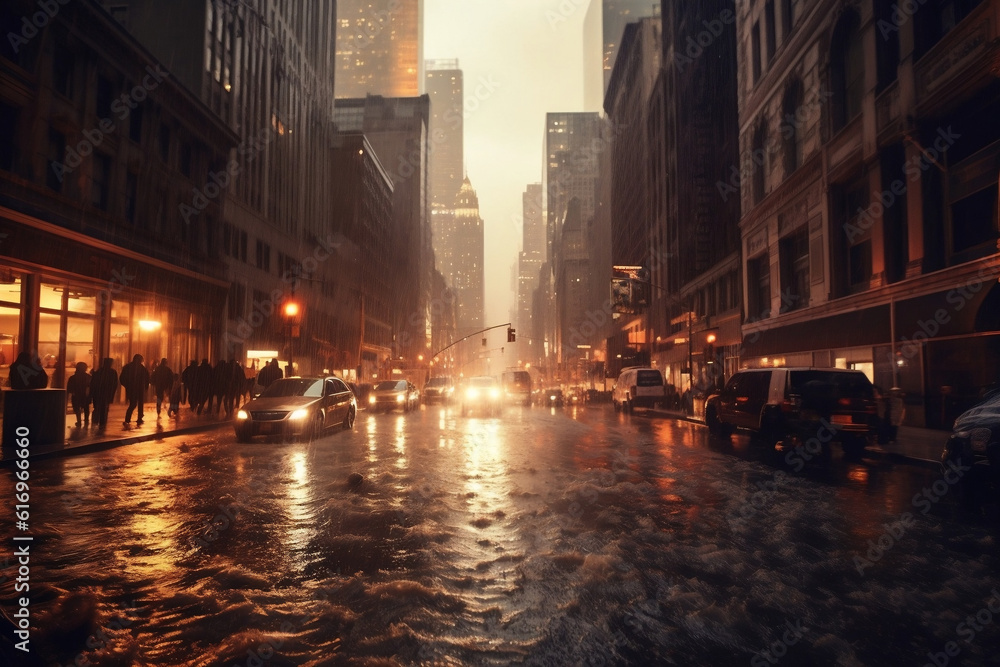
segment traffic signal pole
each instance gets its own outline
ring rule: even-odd
[[[484,332],[501,327],[510,327],[512,322],[496,325],[471,333],[434,353],[431,357],[433,359],[437,357],[437,356],[451,347],[460,343],[474,336],[476,336]],[[513,331],[512,329],[508,334],[508,341],[511,342],[511,335]]]

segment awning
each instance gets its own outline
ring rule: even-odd
[[[890,340],[889,304],[874,307],[788,325],[757,332],[745,334],[739,357],[749,357],[772,356],[791,353],[882,344],[888,344]]]

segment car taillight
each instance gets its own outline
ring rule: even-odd
[[[782,401],[780,407],[782,412],[795,412],[799,410],[801,406],[801,398],[797,396],[792,396]]]

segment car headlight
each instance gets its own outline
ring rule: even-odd
[[[376,403],[376,398],[374,395],[370,395],[368,401],[371,405],[372,404]]]
[[[397,403],[401,403],[404,402],[405,398],[403,395],[397,395],[396,399]]]
[[[297,409],[291,413],[289,418],[292,420],[299,420],[304,419],[308,416],[309,412],[307,409]]]
[[[451,394],[454,393],[454,387],[450,387],[447,389],[447,393]]]
[[[494,398],[499,398],[500,394],[499,390],[495,388],[494,388],[490,390],[490,397],[496,399]]]
[[[467,389],[466,395],[468,399],[473,400],[477,399],[479,396],[479,391],[473,388]]]
[[[240,420],[245,420],[249,418],[249,413],[242,409],[240,409],[237,413],[237,419]]]
[[[549,398],[550,401],[554,401],[556,400],[556,396],[554,395],[550,395]]]

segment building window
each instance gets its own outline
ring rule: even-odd
[[[996,252],[998,235],[998,207],[997,203],[998,191],[997,185],[993,185],[951,204],[951,227],[953,251],[962,254],[951,262],[956,263],[990,255]]]
[[[803,93],[801,81],[797,79],[793,79],[786,88],[782,106],[783,115],[782,134],[784,165],[786,178],[796,171],[802,163],[802,137],[804,133],[804,120]]]
[[[781,7],[782,27],[783,31],[782,42],[786,41],[790,36],[793,26],[793,15],[792,0],[781,0]]]
[[[138,144],[141,143],[143,112],[143,106],[141,104],[131,111],[129,118],[129,136],[130,140]]]
[[[111,157],[101,153],[95,152],[92,159],[91,198],[92,205],[107,212],[109,199],[109,192],[111,165]]]
[[[766,61],[770,63],[776,51],[776,33],[774,4],[773,0],[767,0],[764,11],[765,31]]]
[[[238,229],[228,223],[223,223],[223,251],[229,256],[235,259],[245,262],[247,255],[248,236],[246,232]]]
[[[113,85],[111,81],[103,75],[98,75],[95,99],[95,113],[98,119],[111,118],[112,113],[111,106],[113,95]]]
[[[874,10],[876,14],[876,31],[878,35],[876,40],[877,76],[877,83],[876,92],[880,92],[896,81],[898,75],[899,55],[900,50],[899,37],[899,31],[895,26],[893,12],[898,10],[897,0],[876,0]]]
[[[228,298],[228,317],[233,320],[243,318],[246,310],[246,287],[238,283],[233,283],[230,287]]]
[[[256,242],[256,251],[255,255],[257,268],[266,272],[270,272],[270,266],[271,250],[270,245],[258,239]]]
[[[771,302],[770,285],[770,270],[768,253],[747,261],[748,314],[748,321],[754,321],[770,317]]]
[[[166,164],[169,160],[170,136],[170,129],[166,125],[161,124],[158,131],[157,140],[157,145],[161,161]]]
[[[129,171],[126,177],[125,204],[125,219],[129,224],[134,224],[136,217],[137,195],[137,187],[138,177],[135,172]]]
[[[769,160],[766,147],[767,141],[767,129],[766,122],[762,120],[753,135],[750,158],[752,171],[752,197],[754,205],[764,199],[766,192],[766,173]]]
[[[914,31],[915,35],[914,56],[918,59],[935,45],[942,38],[955,27],[979,5],[984,0],[939,0],[935,2],[931,2],[913,15],[915,22]]]
[[[761,41],[760,28],[759,21],[754,23],[751,35],[752,45],[751,56],[752,76],[752,80],[755,85],[759,81],[761,74]]]
[[[19,108],[0,102],[0,170],[15,172],[16,143],[15,138],[18,134],[18,128]]]
[[[843,293],[853,293],[868,290],[872,274],[871,230],[875,225],[870,199],[867,174],[862,174],[857,180],[843,187],[839,196],[833,191],[843,209],[843,233],[837,236],[845,241],[842,246],[844,267],[841,271],[840,285]]]
[[[785,312],[807,307],[809,303],[810,293],[810,276],[808,228],[804,225],[800,230],[782,239],[779,244],[779,259],[781,270],[781,311]]]
[[[833,99],[833,128],[836,132],[841,129],[861,112],[864,93],[864,57],[859,19],[855,12],[849,11],[842,16],[833,34],[831,60],[831,72]]]
[[[190,178],[192,171],[192,149],[190,143],[184,142],[181,146],[179,168],[182,174]]]
[[[57,42],[54,48],[53,61],[53,89],[58,93],[68,98],[73,98],[73,57],[69,50],[62,44]]]
[[[62,192],[62,163],[65,153],[65,135],[51,128],[49,134],[47,159],[46,164],[46,185],[51,189],[57,192]]]

